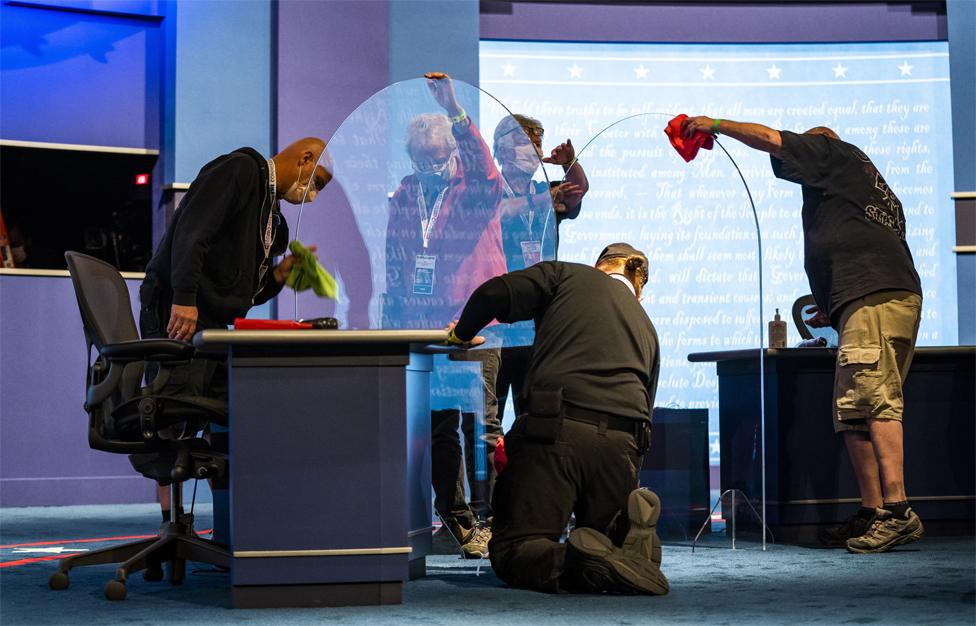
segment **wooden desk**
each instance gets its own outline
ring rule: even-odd
[[[422,568],[430,538],[429,409],[430,356],[410,354],[445,338],[443,331],[254,331],[206,330],[197,334],[193,343],[202,350],[229,349],[229,539],[232,550],[231,582],[234,607],[321,606],[400,603],[403,584],[412,569]]]
[[[827,348],[765,349],[765,360],[767,520],[778,540],[808,540],[819,524],[839,522],[855,510],[859,501],[856,482],[841,438],[834,434],[830,415],[836,350]],[[972,347],[918,348],[904,386],[905,479],[909,498],[928,529],[937,530],[938,525],[973,528],[976,468],[973,451],[976,438],[976,348]],[[758,349],[689,354],[690,362],[716,362],[719,381],[719,403],[722,489],[739,488],[758,504],[761,492],[761,473],[759,451],[759,353]],[[741,529],[753,516],[740,508],[737,518]]]

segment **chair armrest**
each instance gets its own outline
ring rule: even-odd
[[[100,350],[99,355],[114,361],[138,361],[145,360],[161,362],[187,360],[193,356],[194,348],[190,343],[169,339],[147,339],[143,340],[135,340],[106,345]]]

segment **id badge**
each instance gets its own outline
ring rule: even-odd
[[[542,260],[542,245],[541,241],[522,241],[521,245],[524,267],[527,268],[538,263]]]
[[[413,294],[420,295],[432,295],[435,274],[436,256],[430,255],[417,255],[416,259],[414,280],[413,285]]]

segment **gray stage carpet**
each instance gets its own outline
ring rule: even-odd
[[[773,544],[765,553],[756,544],[739,542],[734,552],[724,540],[713,539],[693,553],[689,546],[665,544],[663,568],[672,583],[669,597],[554,596],[505,588],[486,564],[478,576],[475,563],[447,555],[428,557],[428,578],[408,583],[401,606],[303,609],[230,610],[229,577],[204,565],[188,564],[188,579],[182,587],[144,582],[138,574],[131,582],[127,599],[119,604],[104,600],[102,586],[113,576],[114,566],[80,568],[72,572],[70,589],[56,593],[47,589],[47,578],[57,562],[32,560],[59,556],[58,549],[94,549],[108,543],[82,540],[155,533],[158,522],[158,508],[148,505],[0,509],[0,623],[5,625],[144,624],[387,624],[436,625],[589,624],[976,624],[976,547],[973,537],[931,538],[882,555],[853,555],[840,551]],[[210,505],[198,507],[198,529],[209,528]]]

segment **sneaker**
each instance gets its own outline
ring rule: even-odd
[[[491,539],[491,532],[488,527],[479,523],[472,530],[466,541],[461,546],[461,550],[465,558],[474,559],[478,559],[485,558],[488,554],[488,544]]]
[[[649,559],[659,566],[661,562],[661,543],[656,531],[656,525],[660,515],[661,507],[659,497],[653,492],[647,489],[641,488],[631,492],[628,498],[627,513],[629,527],[622,544],[623,550],[634,555]]]
[[[845,547],[848,539],[859,537],[866,533],[877,516],[878,509],[871,509],[872,513],[869,517],[865,517],[860,510],[838,525],[832,526],[822,529],[818,537],[822,545],[832,547]]]
[[[579,593],[610,593],[632,595],[666,595],[670,589],[667,579],[654,563],[616,547],[608,537],[590,528],[579,528],[572,532],[567,543],[566,559],[563,573],[559,584],[568,591]]]
[[[906,544],[920,539],[924,533],[924,528],[919,518],[912,509],[908,507],[905,518],[897,518],[889,511],[880,508],[876,517],[867,532],[860,536],[848,540],[846,545],[849,552],[856,553],[872,553],[885,552],[896,546]]]

